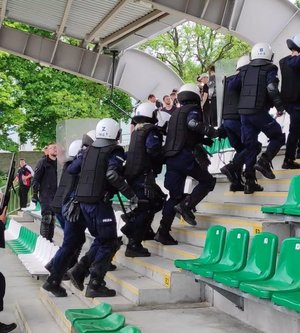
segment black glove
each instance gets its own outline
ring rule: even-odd
[[[39,201],[38,194],[37,193],[33,193],[31,200],[33,203],[37,204]]]
[[[132,211],[136,208],[137,208],[139,200],[137,196],[135,194],[132,198],[131,196],[129,203],[130,209]]]
[[[67,205],[68,205],[65,216],[67,220],[71,223],[77,222],[79,220],[80,212],[80,205],[78,201],[73,198],[73,199],[70,200]]]

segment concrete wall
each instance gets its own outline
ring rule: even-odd
[[[19,166],[19,160],[20,158],[24,158],[27,164],[28,164],[34,169],[37,162],[43,155],[43,152],[37,151],[22,151],[16,154],[16,168],[20,167]],[[9,167],[12,154],[10,153],[0,153],[0,172],[6,173],[7,172]]]

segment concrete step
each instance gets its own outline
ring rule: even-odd
[[[261,232],[262,225],[263,219],[243,217],[237,216],[226,216],[218,214],[208,214],[203,213],[199,214],[195,214],[197,222],[198,227],[202,229],[207,229],[213,225],[221,225],[226,227],[227,231],[233,228],[243,228],[248,230],[252,234],[256,234],[257,232]]]
[[[261,205],[255,204],[248,202],[247,204],[241,203],[233,203],[225,202],[221,203],[217,202],[213,202],[201,202],[197,207],[197,212],[207,214],[217,214],[225,216],[238,216],[242,217],[246,216],[249,218],[263,218],[264,214],[261,211]]]
[[[144,245],[151,253],[171,260],[180,259],[187,259],[196,258],[200,256],[202,252],[202,247],[195,246],[187,244],[181,243],[175,246],[165,246],[155,241],[146,241],[145,240]]]
[[[205,242],[206,236],[206,231],[201,228],[197,226],[193,227],[186,224],[182,225],[176,225],[172,226],[172,230],[171,233],[176,240],[178,240],[178,242],[183,243],[189,244],[194,246],[203,247]]]
[[[39,299],[22,299],[24,300],[19,300],[16,306],[16,311],[19,325],[23,333],[39,333],[43,332],[52,333],[57,333],[64,332],[58,325],[52,316],[48,311],[43,305]]]
[[[200,291],[193,278],[191,277],[188,283],[185,275],[179,272],[177,274],[176,279],[176,283],[174,283],[175,279],[165,281],[165,286],[146,277],[123,266],[119,265],[116,271],[107,273],[106,278],[107,285],[116,290],[120,294],[136,304],[140,305],[161,304],[183,302],[188,302],[199,301],[200,295]]]
[[[246,204],[250,202],[253,204],[267,205],[268,204],[281,204],[285,202],[287,196],[287,192],[269,192],[265,191],[259,192],[255,192],[252,194],[245,194],[242,192],[228,192],[230,191],[223,193],[223,197],[225,202],[240,203]]]
[[[169,288],[171,285],[176,288],[178,274],[181,271],[175,267],[172,260],[168,259],[152,254],[151,257],[139,258],[129,258],[125,256],[125,247],[123,246],[117,253],[113,259],[119,264],[121,264],[132,270],[157,282],[161,285]],[[180,277],[180,282],[182,282],[182,277]]]

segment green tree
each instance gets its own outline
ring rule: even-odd
[[[171,67],[185,81],[194,81],[197,74],[205,72],[220,59],[227,59],[236,58],[248,52],[250,48],[248,44],[229,34],[223,35],[208,27],[196,24],[191,22],[187,22],[141,45],[140,48],[161,60]]]
[[[5,121],[1,117],[0,136],[1,139],[1,130],[4,138],[1,141],[0,149],[12,150],[8,143],[12,143],[7,137],[8,130],[14,126],[18,132],[22,143],[29,139],[39,148],[51,141],[55,141],[55,131],[57,122],[61,120],[74,118],[97,117],[112,117],[115,119],[126,119],[125,115],[104,101],[110,100],[110,89],[104,85],[47,67],[42,67],[38,64],[3,52],[1,52],[0,73],[0,79],[4,82],[0,87],[0,107],[4,110],[9,110],[9,112],[3,112],[3,118],[5,114]],[[131,110],[131,101],[128,95],[120,91],[114,91],[114,100],[119,106],[125,110]]]

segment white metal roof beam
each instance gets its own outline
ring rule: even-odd
[[[103,29],[109,22],[115,18],[128,1],[129,0],[120,0],[119,2],[105,17],[91,32],[87,34],[84,41],[84,45],[86,45],[94,40],[95,37],[99,36],[99,35]]]
[[[7,4],[8,0],[2,0],[2,3],[0,15],[0,25],[2,25],[2,23],[5,18],[6,14]]]
[[[100,40],[102,47],[107,46],[112,43],[118,41],[123,37],[128,35],[148,24],[155,21],[163,16],[169,15],[159,10],[154,10],[154,11],[144,16],[128,25],[112,34]]]
[[[50,63],[52,63],[56,52],[59,40],[64,31],[69,14],[74,0],[67,0],[64,12],[60,25],[59,24],[58,29],[56,32],[56,42],[51,56]]]

